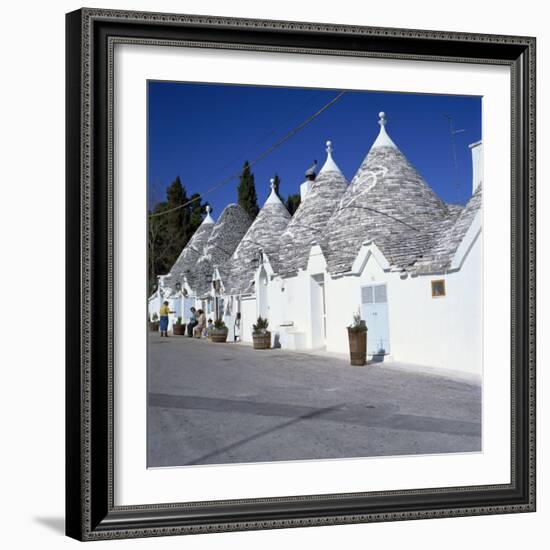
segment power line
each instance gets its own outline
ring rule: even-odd
[[[341,92],[307,119],[301,123],[251,161],[249,163],[250,168],[262,160],[289,139],[295,135],[316,118],[343,97],[347,92],[342,90]],[[182,208],[204,197],[220,188],[227,183],[240,175],[241,171],[234,173],[222,180],[217,184],[195,198],[188,201],[182,204],[165,211],[150,214],[150,217],[158,217]]]
[[[284,124],[280,121],[277,125],[268,131],[262,134],[251,142],[246,144],[246,147],[253,147],[258,145],[269,137],[276,134],[283,128]],[[221,166],[208,170],[208,173],[223,171],[233,165],[237,160],[242,161],[241,154],[230,157],[232,158],[226,162]],[[309,105],[315,97],[312,95],[298,108],[293,110],[284,117],[284,122],[305,110],[305,107]]]
[[[351,204],[353,205],[347,205],[341,208],[343,209],[350,208],[354,208],[366,210],[385,216],[395,221],[404,225],[410,229],[416,231],[420,231],[420,229],[406,222],[405,221],[387,213],[381,211],[377,209],[370,207],[361,206]]]

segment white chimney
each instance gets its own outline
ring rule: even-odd
[[[478,187],[482,184],[483,180],[483,145],[481,139],[480,141],[470,144],[469,147],[471,149],[472,159],[472,195]]]
[[[309,192],[310,191],[313,184],[313,181],[306,179],[300,186],[301,203],[302,202],[304,202],[306,196]]]
[[[301,201],[302,203],[304,201],[306,196],[312,188],[314,181],[316,177],[316,172],[317,160],[314,160],[313,165],[308,168],[305,173],[305,181],[300,185],[300,189]]]

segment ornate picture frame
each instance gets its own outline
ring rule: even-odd
[[[535,38],[263,20],[223,18],[204,16],[83,9],[67,14],[66,57],[66,105],[67,119],[66,148],[67,259],[66,434],[66,534],[80,540],[93,540],[281,528],[535,511],[535,470]],[[180,503],[145,503],[129,506],[116,506],[114,496],[114,441],[116,437],[113,413],[116,333],[113,307],[114,281],[113,194],[115,153],[113,145],[115,110],[113,102],[114,49],[117,44],[193,47],[372,58],[507,66],[511,75],[511,269],[510,308],[511,312],[510,483],[504,484],[292,496],[189,502],[182,493]]]

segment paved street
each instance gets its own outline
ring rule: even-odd
[[[208,341],[179,337],[160,338],[157,333],[150,333],[149,346],[148,463],[150,467],[185,465],[432,453],[481,451],[481,387],[476,383],[438,376],[394,363],[352,367],[343,359],[279,350],[256,350],[241,344],[214,344]]]

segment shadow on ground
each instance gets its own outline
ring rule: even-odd
[[[60,535],[65,535],[65,521],[63,517],[35,517],[34,520],[35,522],[44,526],[48,528],[52,531]]]

